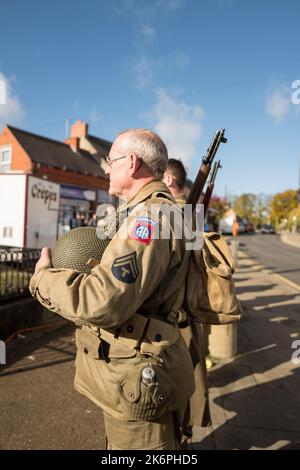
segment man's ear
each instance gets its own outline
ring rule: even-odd
[[[141,160],[140,160],[136,155],[132,154],[129,157],[129,175],[131,176],[135,174],[138,171],[142,164]]]
[[[171,187],[173,182],[173,178],[171,174],[170,173],[166,173],[164,176],[163,180],[167,187]]]

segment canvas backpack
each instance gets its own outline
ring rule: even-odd
[[[186,281],[186,287],[184,304],[184,308],[189,314],[193,318],[203,323],[210,324],[225,324],[233,322],[240,319],[242,312],[242,308],[240,303],[236,296],[233,275],[235,267],[231,252],[224,238],[219,234],[214,232],[204,233],[204,243],[201,250],[195,250],[191,253]]]

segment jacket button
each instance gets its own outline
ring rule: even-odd
[[[135,328],[131,325],[128,325],[127,327],[127,331],[128,333],[132,333],[134,329]]]
[[[155,342],[160,342],[162,339],[162,335],[160,334],[156,334],[155,337]]]
[[[83,350],[85,354],[88,354],[88,350],[87,345],[86,347],[85,345]]]

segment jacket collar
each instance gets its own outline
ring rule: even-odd
[[[164,197],[172,201],[175,201],[171,194],[166,185],[160,180],[155,180],[148,183],[141,188],[140,189],[133,198],[132,198],[126,203],[125,207],[128,208],[135,206],[140,203],[150,198],[160,194],[163,194]]]
[[[175,200],[186,202],[187,197],[185,193],[180,193],[176,196]]]

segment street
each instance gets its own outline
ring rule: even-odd
[[[292,362],[293,342],[300,337],[299,316],[300,293],[275,275],[261,268],[261,263],[282,275],[292,275],[293,282],[299,282],[299,249],[283,245],[277,236],[240,236],[241,253],[239,260],[239,267],[235,275],[236,292],[243,305],[244,314],[238,325],[238,355],[232,359],[220,361],[209,370],[209,389],[212,426],[205,428],[194,428],[194,435],[189,445],[189,449],[300,449],[300,407],[297,398],[299,387],[299,363]],[[105,438],[102,413],[98,407],[75,391],[73,387],[75,346],[73,325],[68,323],[56,329],[33,332],[19,336],[9,343],[7,351],[7,364],[0,372],[0,396],[1,404],[0,419],[2,431],[0,435],[0,449],[105,449]],[[245,253],[251,253],[250,259]],[[279,268],[282,261],[284,268]]]
[[[281,242],[279,235],[267,234],[257,234],[250,235],[246,234],[239,237],[239,248],[258,264],[260,264],[278,274],[285,277],[300,286],[300,249]]]
[[[212,426],[206,428],[194,427],[192,444],[194,449],[266,449],[270,450],[285,449],[300,449],[300,408],[298,399],[300,360],[291,360],[299,341],[300,333],[299,310],[300,292],[275,274],[261,267],[262,260],[258,254],[260,246],[264,246],[269,260],[280,259],[281,253],[275,253],[273,258],[268,249],[267,238],[254,237],[240,236],[240,242],[244,245],[240,248],[245,251],[246,241],[251,241],[250,247],[257,255],[253,260],[240,252],[239,265],[235,275],[236,292],[243,306],[243,315],[238,325],[238,352],[235,358],[220,361],[209,370],[209,391]],[[269,242],[284,249],[286,245],[281,246],[279,241],[276,237]]]
[[[75,347],[74,338],[74,326],[67,321],[67,324],[56,329],[26,333],[16,337],[8,344],[7,353],[7,367],[0,366],[0,398],[1,402],[0,421],[1,425],[0,442],[0,449],[23,450],[44,449],[97,450],[105,448],[105,437],[102,414],[101,410],[91,402],[73,389],[74,372]]]
[[[64,2],[20,2],[1,1],[1,35],[0,73],[0,450],[47,450],[94,451],[99,464],[126,464],[126,460],[98,459],[106,449],[158,451],[182,446],[182,450],[255,450],[300,449],[300,259],[300,70],[297,66],[300,1],[166,0],[99,0]],[[163,459],[157,463],[194,464],[199,461]],[[84,451],[76,463],[86,464]],[[11,452],[23,456],[33,452]]]

